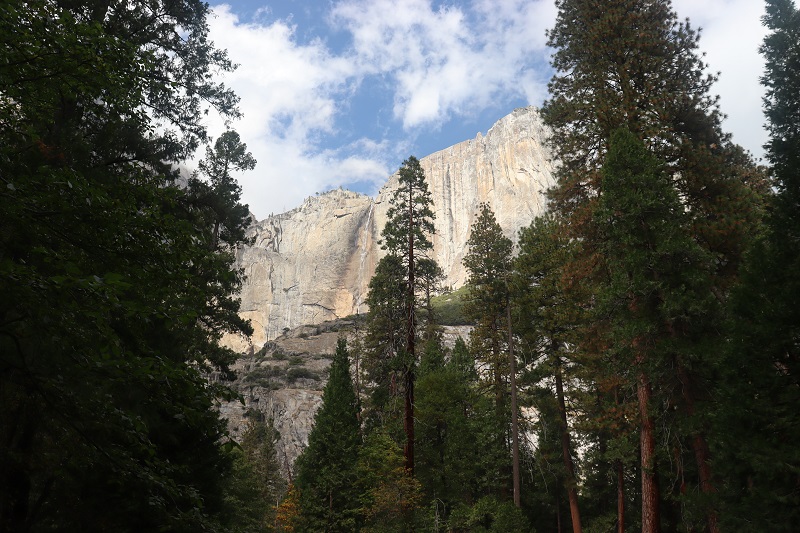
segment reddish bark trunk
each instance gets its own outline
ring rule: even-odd
[[[562,455],[567,477],[566,481],[572,524],[573,532],[578,533],[582,531],[573,463],[570,450],[571,446],[569,431],[566,414],[565,399],[563,388],[563,381],[560,358],[556,355],[555,358],[555,375],[557,398],[560,418],[561,432]]]
[[[649,411],[651,400],[651,393],[649,381],[644,372],[640,372],[637,385],[637,393],[640,421],[640,442],[642,494],[642,533],[660,533],[660,498],[655,461],[655,450],[654,423]]]
[[[702,432],[698,431],[692,435],[692,445],[699,476],[700,486],[701,491],[706,495],[714,494],[716,490],[712,480],[712,473],[710,465],[710,451],[707,443],[705,437]],[[691,378],[686,369],[680,361],[676,361],[676,366],[679,378],[682,384],[682,394],[686,407],[688,416],[692,418],[695,414],[695,401]],[[707,512],[707,524],[709,533],[719,533],[718,515],[714,509],[710,508]]]

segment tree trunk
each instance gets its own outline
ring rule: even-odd
[[[700,488],[704,495],[710,496],[715,493],[716,489],[712,481],[712,473],[710,465],[710,451],[704,435],[700,430],[692,434],[692,445],[699,476]],[[695,414],[695,401],[691,377],[683,364],[678,360],[676,366],[679,379],[682,384],[682,395],[686,405],[687,414],[691,419]],[[715,509],[709,508],[707,512],[707,524],[709,533],[719,533],[718,516]]]
[[[215,221],[212,233],[212,239],[210,245],[211,251],[216,251],[218,247],[219,242],[220,224],[219,220]]]
[[[617,514],[618,516],[617,533],[624,533],[625,525],[625,517],[624,500],[625,496],[624,489],[624,467],[622,461],[618,460],[616,465],[617,469]]]
[[[405,412],[404,427],[407,440],[404,448],[405,466],[410,475],[414,476],[414,443],[415,439],[414,428],[414,373],[413,368],[408,368],[406,373],[405,388]]]
[[[518,414],[517,408],[516,371],[516,364],[513,346],[513,335],[512,331],[510,298],[507,304],[508,334],[509,359],[510,371],[511,405],[512,431],[512,471],[513,493],[514,504],[521,508],[520,479],[519,442]]]
[[[406,444],[404,448],[405,468],[412,477],[414,473],[414,391],[415,337],[416,329],[414,308],[415,294],[414,232],[413,197],[412,188],[409,184],[408,213],[409,220],[408,249],[408,292],[406,305],[407,317],[406,357],[405,404],[404,428],[406,435]]]
[[[660,498],[655,461],[655,448],[654,423],[649,411],[651,400],[651,391],[649,381],[644,372],[640,370],[637,386],[637,393],[640,421],[640,442],[642,494],[642,533],[660,533]]]
[[[554,350],[553,354],[555,365],[555,375],[557,398],[560,418],[561,432],[562,455],[566,473],[566,481],[573,531],[575,533],[580,533],[582,529],[579,509],[574,466],[571,455],[571,445],[566,413],[565,399],[563,387],[563,378],[561,370],[561,361]],[[553,350],[558,349],[554,345]]]

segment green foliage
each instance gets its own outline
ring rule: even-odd
[[[513,242],[504,235],[488,204],[481,204],[468,241],[468,251],[463,260],[468,276],[464,312],[475,324],[470,334],[470,352],[484,367],[488,387],[493,395],[496,421],[491,427],[498,429],[495,436],[499,449],[507,445],[507,432],[516,430],[509,423],[511,416],[508,387],[510,379],[509,342],[511,294],[512,258]],[[499,479],[509,477],[509,468],[501,465],[497,474]]]
[[[719,327],[718,302],[711,291],[712,264],[707,253],[691,238],[688,217],[662,165],[630,131],[620,130],[612,134],[606,164],[603,168],[604,190],[596,212],[601,239],[600,248],[606,259],[608,281],[598,287],[596,312],[608,320],[610,370],[621,376],[621,390],[636,388],[640,411],[648,409],[648,415],[670,430],[663,435],[653,435],[646,421],[639,421],[642,439],[652,437],[668,446],[662,452],[664,457],[674,456],[682,440],[694,449],[694,457],[688,456],[685,461],[697,460],[698,483],[704,493],[709,489],[707,448],[705,444],[702,401],[698,387],[702,380],[716,378],[711,371],[715,362],[715,337],[708,335]],[[685,523],[704,520],[706,514],[693,506],[709,503],[684,499],[681,520]],[[643,386],[652,386],[651,399],[643,400]],[[710,517],[715,512],[706,507]]]
[[[533,406],[538,414],[532,428],[536,432],[538,445],[534,457],[544,483],[531,497],[539,512],[533,514],[539,526],[559,520],[553,515],[561,512],[559,501],[568,502],[568,491],[573,491],[577,497],[579,460],[573,446],[577,415],[570,407],[579,404],[582,389],[593,380],[602,380],[600,375],[581,376],[581,361],[572,348],[573,338],[581,307],[575,304],[576,290],[569,291],[564,289],[565,267],[575,244],[566,239],[557,219],[549,214],[532,221],[530,226],[521,230],[519,243],[520,251],[514,263],[513,293],[517,306],[517,331],[520,336],[519,346],[523,359],[530,362],[521,380],[526,394],[525,401]],[[575,504],[575,510],[585,517],[585,505]],[[593,450],[588,446],[582,458],[591,457]],[[565,509],[564,514],[571,513],[572,509]]]
[[[446,326],[470,325],[470,320],[464,315],[464,303],[467,294],[468,288],[465,286],[454,291],[434,296],[431,301],[436,318],[439,324]]]
[[[362,368],[368,383],[370,398],[367,417],[380,417],[392,394],[391,385],[401,371],[402,367],[401,355],[404,349],[406,339],[404,325],[406,313],[407,281],[404,268],[400,259],[392,255],[387,255],[379,261],[374,276],[370,281],[367,302],[369,306],[369,313],[363,347],[364,353]]]
[[[236,297],[242,277],[232,269],[232,255],[213,252],[207,244],[208,224],[195,197],[175,185],[173,165],[186,159],[206,138],[201,107],[214,106],[224,117],[236,117],[235,95],[212,79],[213,72],[232,70],[229,60],[207,40],[207,5],[193,0],[126,3],[11,1],[0,8],[0,32],[6,37],[0,53],[0,211],[3,219],[0,239],[0,397],[2,403],[0,457],[0,530],[144,531],[149,530],[190,531],[219,529],[223,500],[220,481],[231,468],[231,457],[222,451],[226,430],[214,405],[234,396],[222,383],[209,383],[205,375],[213,369],[226,379],[235,354],[217,344],[223,334],[250,334],[249,324],[239,318]]]
[[[462,261],[468,273],[467,290],[464,305],[464,314],[476,324],[470,335],[470,351],[476,359],[488,367],[494,393],[498,409],[502,410],[505,402],[506,390],[506,377],[508,373],[508,333],[507,308],[510,304],[510,291],[513,243],[504,235],[488,204],[481,204],[468,241],[468,251]]]
[[[288,383],[293,383],[300,379],[319,380],[319,375],[311,370],[306,368],[300,367],[293,367],[288,370],[286,374],[286,379]]]
[[[748,532],[759,530],[792,531],[800,528],[800,492],[797,484],[800,472],[800,454],[793,444],[800,436],[800,418],[797,413],[800,366],[800,314],[797,303],[800,298],[800,283],[796,274],[800,265],[800,138],[797,116],[800,50],[800,11],[792,0],[767,0],[764,23],[769,31],[761,48],[767,66],[762,81],[766,89],[764,107],[770,137],[765,147],[776,194],[770,200],[765,232],[750,250],[740,284],[734,294],[734,315],[730,327],[730,341],[727,356],[721,366],[726,383],[714,421],[720,435],[714,447],[724,473],[722,522],[727,529]]]
[[[477,501],[473,506],[460,508],[454,512],[449,524],[452,531],[479,533],[523,531],[535,533],[521,511],[510,502],[503,502],[492,496],[485,496]]]
[[[369,400],[366,411],[368,428],[395,422],[399,411],[398,398],[403,397],[403,427],[406,438],[404,453],[407,468],[413,476],[415,439],[414,398],[415,371],[418,360],[417,343],[420,337],[426,342],[437,340],[439,335],[431,302],[432,297],[438,290],[442,273],[438,265],[424,254],[432,247],[430,236],[434,233],[431,195],[427,187],[424,172],[418,160],[412,156],[404,162],[399,171],[398,186],[390,200],[387,222],[382,232],[382,248],[389,253],[380,261],[370,282],[370,289],[367,300],[370,310],[367,321],[367,332],[363,346],[363,365],[369,390]],[[425,310],[421,320],[419,315],[421,310]]]
[[[503,422],[496,419],[493,403],[480,391],[474,362],[462,339],[456,346],[446,364],[441,354],[427,353],[421,362],[417,387],[416,408],[418,448],[418,460],[417,477],[428,500],[441,502],[440,518],[445,519],[449,512],[463,501],[473,501],[485,494],[501,492],[506,484],[504,479],[498,479],[497,474],[509,463],[505,445],[498,443],[497,435],[503,433]]]
[[[235,447],[230,452],[233,456],[233,470],[225,488],[226,517],[224,521],[228,531],[246,533],[259,533],[273,530],[277,505],[286,489],[285,482],[281,476],[275,446],[278,435],[271,422],[265,422],[261,417],[251,420],[242,438],[240,447]]]
[[[268,387],[273,383],[273,378],[278,378],[284,375],[284,369],[276,366],[260,366],[254,368],[247,372],[243,379],[244,383],[251,383],[263,386]]]
[[[355,490],[356,476],[356,464],[361,444],[358,404],[350,374],[350,365],[346,342],[341,338],[337,346],[336,354],[330,368],[330,376],[323,393],[322,405],[316,415],[313,429],[309,436],[309,444],[296,463],[296,484],[300,494],[301,518],[301,531],[352,531],[357,529],[358,519],[357,513],[358,503]]]
[[[412,156],[404,161],[399,171],[399,186],[395,193],[390,200],[390,207],[387,213],[387,223],[382,232],[382,247],[390,254],[404,259],[406,266],[410,260],[413,265],[413,257],[409,257],[410,250],[418,252],[429,250],[432,246],[429,236],[434,233],[433,221],[435,215],[431,208],[432,204],[432,199],[425,180],[425,175],[418,159]]]
[[[561,285],[576,310],[570,357],[585,367],[581,410],[587,414],[586,439],[594,465],[590,469],[593,487],[608,487],[618,454],[635,452],[627,435],[635,391],[648,391],[651,386],[634,387],[634,373],[652,386],[655,397],[641,423],[652,415],[672,442],[660,449],[666,464],[680,472],[683,484],[662,482],[665,528],[678,523],[697,528],[704,514],[707,528],[716,530],[717,513],[713,505],[714,475],[705,433],[717,384],[724,309],[746,246],[759,231],[763,179],[748,157],[722,132],[717,99],[708,93],[715,77],[708,75],[698,49],[698,34],[688,22],[680,22],[669,1],[625,0],[608,5],[587,0],[557,0],[557,23],[548,35],[550,45],[557,48],[552,61],[556,73],[550,84],[551,97],[543,108],[544,119],[555,131],[551,141],[555,158],[563,162],[550,197],[565,238],[574,246],[564,266]],[[615,130],[624,129],[642,146],[626,154],[617,151],[617,168],[608,168]]]
[[[596,214],[601,239],[600,249],[606,258],[608,283],[598,295],[598,312],[611,318],[611,340],[616,349],[627,352],[636,343],[646,344],[649,349],[670,361],[679,353],[688,365],[694,360],[699,360],[710,347],[701,345],[702,334],[714,328],[713,318],[716,301],[710,289],[710,261],[705,252],[690,238],[688,217],[662,166],[633,134],[625,130],[619,130],[612,135],[606,164],[603,168],[604,190]],[[623,356],[622,360],[632,362],[633,358]]]
[[[408,473],[404,466],[403,449],[385,432],[378,430],[368,435],[358,455],[357,476],[361,505],[360,512],[364,519],[364,526],[360,531],[377,533],[406,532],[414,531],[414,515],[421,502],[420,486],[418,481]]]
[[[706,67],[698,50],[699,35],[688,22],[680,22],[669,1],[622,0],[610,6],[586,0],[559,0],[556,26],[548,33],[549,44],[557,49],[551,61],[556,72],[549,85],[551,96],[543,108],[544,120],[554,129],[551,141],[555,159],[562,161],[556,187],[549,193],[558,212],[566,218],[566,231],[586,242],[585,255],[594,253],[592,245],[595,229],[591,215],[596,199],[603,189],[600,172],[612,132],[621,127],[629,129],[647,145],[649,150],[669,167],[672,180],[690,216],[697,242],[723,259],[717,262],[717,285],[725,290],[729,287],[749,238],[755,234],[760,215],[752,185],[758,174],[747,156],[721,131],[717,98],[708,94],[715,78],[703,72]]]
[[[202,215],[210,230],[209,247],[215,251],[222,246],[227,249],[245,241],[245,231],[251,222],[248,206],[240,204],[241,188],[231,174],[232,171],[245,171],[255,169],[256,162],[250,153],[246,151],[246,144],[241,143],[238,133],[226,130],[216,141],[213,148],[207,146],[205,159],[199,162],[199,174],[206,177],[208,181],[201,181],[196,173],[189,181],[188,186],[194,205],[202,211]]]

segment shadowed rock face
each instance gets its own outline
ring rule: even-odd
[[[369,281],[382,254],[378,243],[391,197],[399,180],[395,173],[374,198],[348,191],[336,190],[307,199],[300,207],[254,224],[248,233],[255,238],[254,245],[238,250],[237,261],[248,277],[241,291],[242,316],[251,320],[255,331],[251,339],[226,339],[229,345],[242,351],[251,343],[257,347],[279,336],[285,329],[364,312]],[[506,235],[515,240],[518,231],[545,210],[544,191],[553,184],[553,167],[546,145],[547,131],[536,108],[520,108],[500,120],[485,134],[420,159],[433,197],[436,233],[432,255],[445,272],[445,285],[457,288],[464,284],[466,276],[462,263],[471,226],[481,201],[489,203]]]

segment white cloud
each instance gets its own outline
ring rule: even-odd
[[[707,53],[706,59],[711,73],[720,72],[719,80],[712,90],[719,95],[722,111],[729,116],[723,124],[723,129],[733,133],[733,141],[745,147],[759,158],[763,153],[762,147],[768,136],[763,128],[764,120],[761,104],[764,92],[759,80],[764,70],[764,61],[758,50],[767,31],[760,22],[764,11],[764,2],[754,0],[673,0],[674,7],[680,18],[689,17],[693,28],[702,27],[700,50]]]
[[[537,59],[546,58],[544,31],[555,14],[550,2],[511,0],[501,2],[482,0],[475,2],[472,11],[455,6],[445,6],[435,9],[429,0],[378,0],[370,2],[348,0],[335,5],[331,17],[332,23],[344,27],[352,34],[355,59],[364,73],[384,74],[393,78],[396,83],[394,99],[394,113],[406,129],[439,124],[456,115],[464,115],[490,106],[498,95],[536,97],[538,104],[544,96],[541,83],[531,69]]]
[[[461,121],[468,122],[487,110],[497,110],[497,118],[506,113],[505,102],[523,99],[538,106],[545,98],[549,73],[545,31],[554,25],[556,10],[553,0],[460,0],[434,8],[431,0],[343,0],[326,4],[330,11],[315,13],[314,30],[325,31],[324,21],[337,38],[350,38],[352,45],[341,53],[330,50],[324,33],[309,41],[297,38],[310,29],[297,26],[294,18],[275,20],[269,8],[261,8],[251,22],[242,22],[228,5],[216,6],[210,22],[211,38],[240,65],[237,71],[225,75],[223,81],[240,96],[244,120],[233,125],[259,162],[256,170],[240,177],[246,200],[258,217],[296,207],[307,195],[346,183],[369,182],[379,185],[393,171],[399,155],[407,154],[417,134],[435,132]],[[753,0],[673,0],[679,17],[690,17],[693,25],[705,28],[700,43],[712,71],[723,71],[715,89],[721,96],[722,110],[730,116],[723,126],[734,133],[734,140],[759,155],[764,138],[759,79],[764,64],[757,50],[765,32],[759,23],[764,4]],[[391,101],[393,120],[377,112],[368,128],[375,133],[363,133],[359,107],[362,90],[386,93],[378,97]],[[209,117],[209,129],[217,136],[224,127],[219,117]]]
[[[239,133],[258,162],[256,170],[239,176],[247,201],[258,218],[295,207],[307,196],[348,181],[363,180],[381,181],[389,173],[380,154],[373,152],[372,159],[323,150],[318,145],[319,136],[336,136],[335,120],[352,89],[356,74],[353,64],[345,58],[332,55],[320,39],[305,45],[298,44],[295,34],[295,27],[281,20],[266,24],[256,22],[242,23],[226,4],[212,8],[216,16],[210,19],[211,36],[217,47],[226,49],[232,60],[239,65],[237,71],[224,75],[224,82],[233,88],[240,97],[244,119],[232,125]],[[209,130],[218,134],[224,130],[220,117],[210,117]]]

